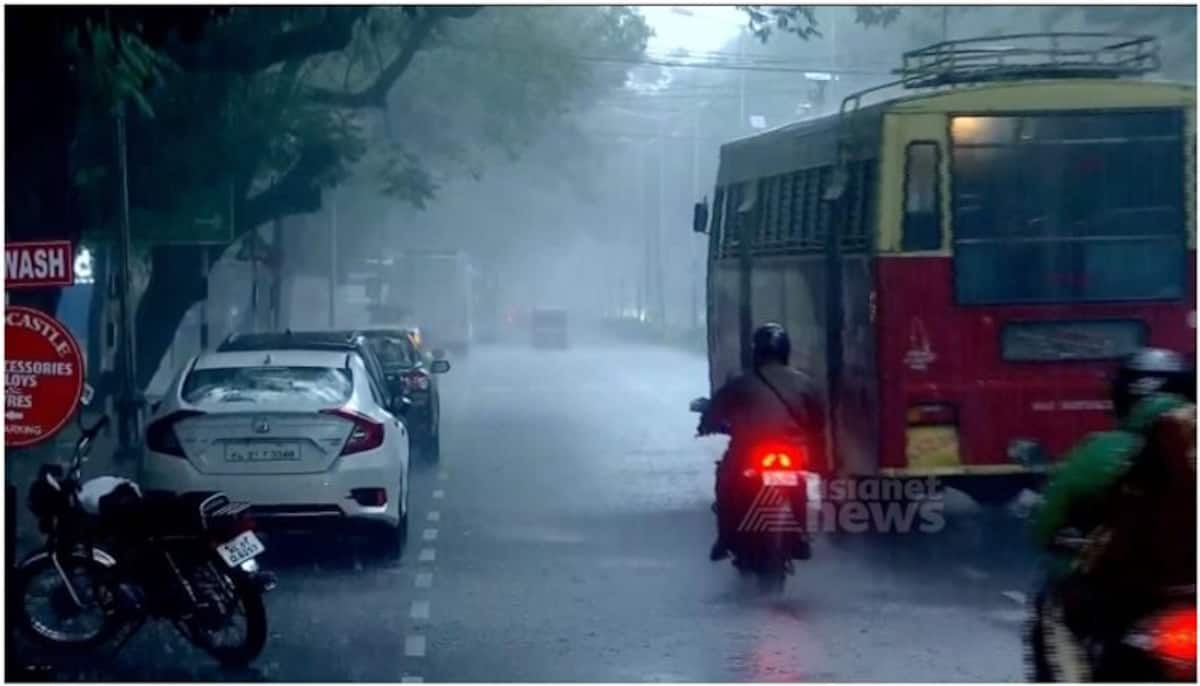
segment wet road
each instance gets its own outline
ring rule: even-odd
[[[1023,541],[1020,520],[997,510],[982,510],[949,494],[945,529],[937,533],[823,538],[815,544],[814,559],[800,565],[782,596],[764,596],[726,564],[706,561],[714,524],[710,510],[712,465],[725,439],[693,439],[695,417],[686,411],[688,400],[707,393],[704,359],[687,353],[624,345],[539,353],[517,348],[480,348],[443,378],[443,455],[439,464],[420,468],[412,478],[410,538],[400,562],[381,561],[350,540],[280,541],[265,563],[280,573],[280,587],[267,598],[272,632],[266,650],[250,671],[223,672],[165,627],[146,628],[119,655],[90,675],[125,680],[512,681],[1017,680],[1022,678],[1022,594],[1033,582],[1035,559]]]

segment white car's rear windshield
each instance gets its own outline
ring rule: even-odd
[[[348,400],[352,391],[352,377],[349,369],[317,367],[231,367],[193,370],[185,380],[181,393],[183,400],[191,404],[226,403],[267,403],[275,401],[305,401],[323,404],[341,404]]]

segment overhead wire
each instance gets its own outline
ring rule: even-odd
[[[740,64],[729,61],[714,60],[689,62],[676,58],[667,59],[643,56],[639,58],[615,56],[589,55],[566,50],[531,50],[517,49],[496,45],[473,44],[454,41],[448,41],[442,45],[459,49],[539,56],[547,59],[554,58],[569,59],[585,62],[658,66],[683,69],[702,69],[726,71],[741,71],[779,73],[811,73],[818,72],[834,74],[885,75],[889,72],[872,69],[848,68],[835,68],[828,65],[787,66],[766,64],[757,64],[744,60]]]

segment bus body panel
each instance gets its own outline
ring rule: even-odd
[[[1188,313],[1194,310],[1194,294],[1189,302],[998,306],[965,309],[954,304],[951,259],[940,257],[895,257],[877,259],[879,289],[877,334],[880,348],[882,432],[881,464],[886,469],[911,471],[906,449],[906,410],[922,403],[954,405],[958,423],[959,464],[967,470],[985,466],[1017,467],[1007,454],[1013,440],[1035,440],[1048,458],[1057,458],[1085,433],[1112,427],[1109,381],[1115,363],[1111,360],[1056,362],[1015,362],[1003,360],[1002,333],[1005,326],[1013,323],[1133,320],[1145,323],[1145,344],[1195,354],[1195,332],[1188,322]],[[1195,294],[1195,265],[1189,275],[1189,292]]]

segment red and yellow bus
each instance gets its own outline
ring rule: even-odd
[[[1195,88],[1127,77],[1156,55],[1151,38],[1103,44],[1089,63],[1013,66],[966,40],[908,54],[901,84],[917,90],[900,97],[723,144],[712,212],[698,205],[696,229],[708,231],[708,340],[711,384],[714,388],[745,367],[751,327],[771,319],[786,324],[793,337],[793,363],[820,381],[828,407],[826,466],[836,475],[936,476],[979,497],[1008,495],[1041,472],[1086,432],[1111,426],[1107,381],[1117,359],[1142,344],[1195,353]]]

